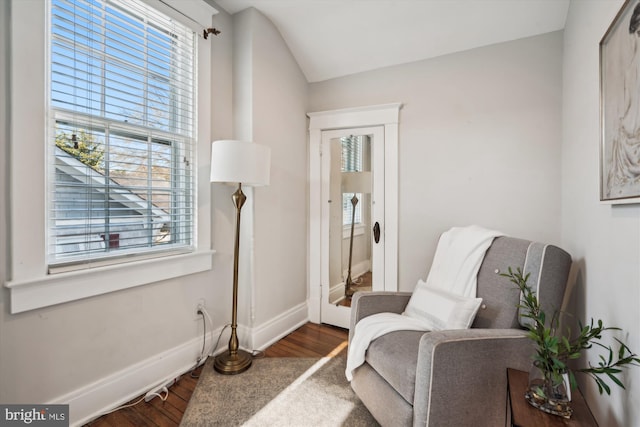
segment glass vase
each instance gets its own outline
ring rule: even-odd
[[[547,401],[546,406],[555,414],[570,417],[571,413],[571,390],[568,373],[564,372],[561,377],[561,381],[555,382],[550,379],[547,383]]]
[[[536,361],[533,363],[529,372],[528,381],[528,387],[525,395],[530,404],[534,406],[543,405],[546,401],[547,381],[545,378],[543,370],[540,368],[540,364]]]
[[[568,373],[563,373],[559,379],[554,380],[552,373],[544,370],[538,361],[533,363],[529,373],[529,379],[527,391],[525,393],[525,399],[533,406],[545,412],[564,417],[565,418],[570,418],[572,413],[571,404],[571,390]]]

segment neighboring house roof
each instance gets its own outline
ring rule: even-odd
[[[83,163],[57,146],[55,148],[55,165],[57,169],[85,184],[90,185],[96,191],[103,192],[106,186],[105,181],[109,183],[109,198],[131,209],[139,212],[143,215],[148,213],[149,202],[135,193],[125,188],[119,183]],[[151,203],[153,216],[159,218],[163,222],[170,222],[170,217],[167,212]]]

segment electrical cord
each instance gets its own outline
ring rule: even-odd
[[[211,352],[215,351],[215,349],[217,349],[220,340],[223,333],[226,329],[227,328],[231,326],[231,324],[225,324],[219,335],[215,345],[212,347]]]
[[[211,341],[213,341],[213,323],[211,317],[204,308],[199,308],[198,313],[202,316],[203,326],[203,341],[201,353],[197,360],[195,365],[191,370],[191,378],[199,378],[199,375],[195,375],[194,371],[200,366],[202,361],[206,359],[218,345],[222,335],[227,327],[232,326],[229,324],[224,325],[223,329],[221,330],[215,345],[208,351],[206,351],[206,335],[207,331],[206,324],[208,319],[211,325]],[[101,414],[101,415],[105,415],[127,408],[135,406],[145,400],[150,401],[150,398],[159,397],[163,402],[167,400],[169,393],[168,387],[164,386],[159,393],[153,392],[154,393],[147,392],[144,396],[140,397],[137,401],[117,407]]]
[[[207,309],[202,308],[201,307],[199,311],[209,320],[211,326],[213,327],[213,322],[210,316],[206,310]]]
[[[211,343],[213,340],[213,321],[212,319],[206,310],[207,309],[201,309],[201,310],[208,320],[211,328],[210,332],[211,336]],[[213,347],[205,354],[208,356],[212,354],[212,353],[217,347],[220,337],[219,337],[215,347]],[[225,328],[231,325],[226,325],[223,329],[220,334],[221,335]]]
[[[198,313],[202,316],[203,322],[203,344],[201,354],[197,359],[195,364],[191,370],[190,374],[191,378],[198,379],[200,375],[195,373],[195,370],[206,361],[206,360],[218,347],[222,335],[226,329],[232,325],[230,324],[225,324],[219,334],[215,344],[205,354],[206,340],[206,322],[205,317],[209,321],[211,328],[212,342],[213,340],[213,322],[207,311],[202,307],[198,309]],[[264,351],[259,350],[254,350],[250,353],[253,359],[257,359],[265,357]]]
[[[169,393],[167,387],[163,387],[160,393],[153,393],[149,394],[149,393],[143,396],[135,402],[128,404],[123,405],[103,413],[102,415],[106,415],[126,408],[132,407],[137,405],[150,396],[156,396],[160,398],[163,402],[167,400]],[[164,397],[161,393],[165,393]]]
[[[159,397],[163,402],[167,400],[169,393],[168,389],[165,385],[161,390],[160,393],[152,393],[145,395],[145,398],[154,397]],[[162,393],[166,393],[163,397]],[[151,399],[147,400],[150,401]]]
[[[201,315],[203,323],[203,338],[201,354],[199,358],[197,359],[196,366],[198,365],[203,358],[205,358],[206,337],[206,320],[204,315],[202,309],[198,310],[198,311]]]
[[[198,309],[198,313],[201,315],[203,323],[203,338],[201,354],[197,359],[195,365],[191,368],[190,373],[191,378],[199,378],[199,376],[194,375],[194,371],[201,365],[201,361],[209,356],[205,354],[206,340],[206,321],[203,309]]]
[[[200,314],[202,318],[203,324],[203,340],[201,353],[199,357],[197,358],[195,366],[192,369],[192,371],[196,369],[201,363],[205,359],[212,353],[210,351],[205,353],[206,343],[206,319],[208,319],[211,325],[212,330],[211,331],[211,340],[213,340],[213,323],[211,318],[208,313],[203,307],[198,309],[198,314]]]
[[[199,378],[199,374],[195,374],[195,371],[203,362],[218,346],[222,335],[226,329],[226,328],[231,326],[231,324],[225,324],[220,332],[217,340],[215,344],[205,354],[204,350],[206,339],[206,325],[205,327],[205,331],[203,334],[203,352],[196,362],[190,373],[191,378],[195,379]],[[207,311],[201,308],[198,312],[201,314],[205,323],[205,316],[209,321],[211,325],[211,330],[212,340],[213,342],[213,322]]]

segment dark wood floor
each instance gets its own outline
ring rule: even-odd
[[[197,383],[202,366],[193,372],[184,374],[177,383],[169,388],[170,393],[166,401],[156,398],[147,403],[143,401],[136,405],[103,416],[86,425],[94,427],[112,427],[178,426]],[[264,357],[345,357],[348,337],[348,330],[325,325],[320,325],[308,323],[279,341],[264,351]],[[128,403],[135,402],[141,398],[137,398]]]

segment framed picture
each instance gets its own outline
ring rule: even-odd
[[[640,203],[640,0],[627,0],[611,24],[600,43],[600,89],[601,123],[600,175],[600,200],[604,202],[617,203]]]

